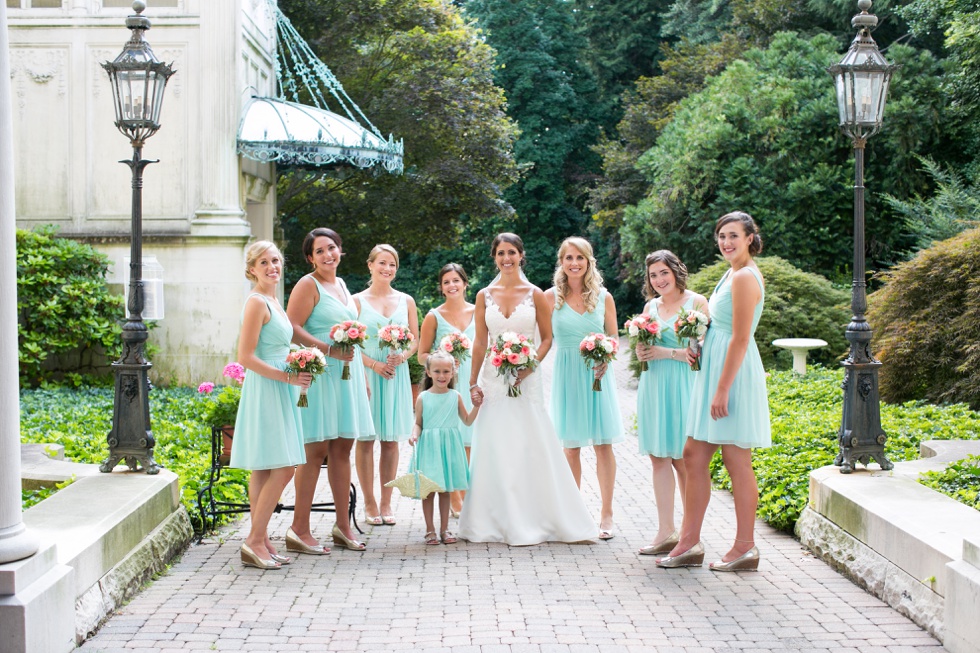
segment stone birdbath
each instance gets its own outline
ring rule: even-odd
[[[781,338],[773,341],[772,346],[790,350],[793,356],[793,370],[800,375],[806,375],[806,362],[807,354],[810,349],[825,347],[828,343],[822,339],[802,338]]]

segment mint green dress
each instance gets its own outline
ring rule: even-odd
[[[692,392],[687,434],[694,439],[720,445],[731,444],[744,448],[771,447],[770,419],[765,374],[754,336],[763,310],[765,288],[758,270],[748,267],[763,292],[754,311],[748,348],[729,392],[729,416],[715,421],[710,417],[710,405],[716,391],[732,336],[733,310],[731,292],[731,270],[725,274],[716,286],[709,300],[711,322],[702,349],[702,370],[697,373]]]
[[[618,403],[615,377],[610,371],[601,379],[602,391],[593,391],[594,372],[580,355],[579,345],[588,334],[604,332],[606,290],[602,290],[594,310],[580,315],[566,303],[552,313],[553,347],[555,354],[551,399],[551,415],[559,440],[565,449],[618,443],[624,439],[624,431]]]
[[[339,438],[352,439],[369,436],[375,432],[369,404],[363,364],[359,347],[355,347],[354,357],[350,364],[350,380],[341,380],[344,363],[334,358],[327,358],[327,370],[315,380],[308,390],[308,407],[301,410],[305,442],[312,443]],[[357,311],[353,299],[342,280],[338,279],[344,290],[347,301],[343,303],[324,289],[313,276],[320,297],[304,326],[305,330],[318,339],[332,346],[333,342],[329,335],[331,328],[340,322],[357,319]]]
[[[464,425],[459,417],[458,404],[461,394],[454,390],[441,394],[435,394],[429,391],[421,392],[422,410],[422,428],[410,468],[410,472],[418,471],[439,485],[443,492],[469,489],[469,469],[460,428]]]
[[[357,436],[359,440],[365,441],[376,440],[390,442],[407,441],[411,435],[414,423],[413,407],[409,365],[405,363],[397,367],[395,375],[392,379],[385,379],[380,375],[368,370],[368,386],[370,390],[370,406],[374,427],[374,434]],[[400,293],[398,306],[389,319],[376,311],[362,296],[360,303],[360,314],[358,319],[367,326],[368,339],[364,346],[364,354],[377,361],[385,362],[392,350],[379,348],[378,332],[380,328],[390,323],[408,326],[408,312],[406,295]]]
[[[437,326],[432,351],[437,349],[441,340],[452,333],[460,333],[458,329],[452,325],[436,310],[432,309],[429,314],[434,315],[437,322]],[[472,365],[472,357],[468,357],[465,361],[461,362],[457,375],[458,381],[457,390],[469,382]],[[466,426],[461,423],[460,429],[465,447],[471,447],[473,430],[472,426]],[[475,319],[471,319],[470,323],[462,333],[473,342],[475,338]],[[467,411],[472,410],[472,401],[468,393],[460,393]]]
[[[692,388],[697,374],[704,373],[692,371],[685,356],[684,360],[665,359],[649,361],[647,371],[640,374],[637,396],[637,433],[640,453],[660,458],[681,459],[687,436],[687,415],[690,404]],[[658,345],[669,348],[685,348],[688,343],[679,341],[673,329],[677,313],[668,320],[661,319],[656,301],[651,301],[643,310],[657,319],[660,327],[661,339]],[[683,309],[692,310],[694,301],[693,297],[683,304]]]
[[[243,382],[236,422],[230,464],[235,469],[262,470],[292,467],[306,462],[300,414],[301,409],[296,406],[299,396],[299,387],[263,376],[253,371],[248,371]],[[252,293],[265,301],[271,315],[270,320],[262,326],[255,350],[256,357],[280,370],[287,369],[286,361],[294,329],[282,310],[260,294]]]

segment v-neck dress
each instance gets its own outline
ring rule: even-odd
[[[731,444],[744,448],[771,447],[770,418],[765,373],[754,335],[763,311],[765,289],[760,274],[755,268],[749,267],[763,294],[754,310],[748,347],[729,392],[728,416],[714,421],[710,415],[710,405],[716,391],[732,337],[733,308],[731,290],[731,270],[716,285],[709,301],[711,323],[705,338],[702,354],[702,370],[697,373],[692,392],[688,429],[688,435],[694,439],[722,445]]]
[[[434,315],[437,322],[437,326],[432,351],[438,349],[441,339],[453,333],[463,333],[472,343],[475,339],[475,313],[465,330],[461,331],[447,321],[435,308],[429,311]],[[472,357],[469,357],[460,364],[457,377],[461,386],[469,382],[472,365]],[[473,427],[461,423],[459,427],[463,442],[466,447],[472,446]],[[459,392],[468,411],[472,409],[472,402],[469,392]],[[458,391],[462,387],[457,387]]]
[[[580,354],[579,345],[588,334],[604,332],[606,289],[600,293],[594,310],[580,314],[566,303],[552,312],[553,348],[555,359],[552,378],[551,415],[559,439],[564,449],[618,443],[625,438],[617,397],[615,377],[611,365],[601,381],[602,391],[593,391],[594,370],[588,366]]]
[[[637,434],[640,453],[660,458],[681,459],[687,436],[687,415],[691,399],[691,391],[697,374],[702,373],[692,371],[685,355],[683,359],[664,359],[649,361],[647,371],[640,374],[637,395]],[[658,345],[669,348],[679,348],[687,346],[677,338],[673,327],[679,310],[668,322],[660,316],[657,301],[651,301],[643,310],[658,320],[661,337]],[[692,310],[694,298],[690,297],[682,306],[686,310]]]
[[[305,441],[311,443],[339,438],[352,439],[369,436],[374,433],[360,348],[355,346],[354,357],[350,364],[350,380],[341,380],[344,363],[336,358],[328,358],[327,370],[315,380],[308,390],[309,406],[301,411]],[[345,304],[325,290],[313,276],[320,297],[304,326],[307,332],[330,345],[334,345],[329,333],[333,326],[343,321],[357,319],[356,306],[342,279],[338,279],[347,299]]]
[[[409,440],[414,424],[414,418],[409,367],[407,363],[398,366],[393,379],[387,379],[376,373],[368,371],[368,386],[370,390],[370,405],[375,431],[372,435],[358,436],[359,440],[393,441],[397,442]],[[408,326],[408,307],[405,293],[400,293],[398,304],[391,317],[386,317],[374,309],[367,300],[361,297],[359,320],[367,326],[368,339],[364,346],[364,351],[370,358],[384,363],[392,350],[379,348],[378,330],[388,324],[398,324]]]
[[[265,377],[253,371],[248,371],[243,382],[236,422],[230,464],[234,469],[263,470],[291,467],[306,461],[300,417],[300,409],[296,406],[299,396],[299,387],[281,381]],[[261,328],[255,350],[256,357],[279,370],[287,369],[286,361],[294,328],[280,308],[258,293],[253,293],[246,302],[253,296],[260,297],[265,301],[271,317]]]

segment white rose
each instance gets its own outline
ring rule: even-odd
[[[518,363],[519,365],[523,365],[527,363],[528,361],[528,356],[523,354],[520,354],[518,358]]]
[[[631,325],[628,331],[630,336],[634,337],[638,335],[639,333],[639,329],[636,325]]]
[[[336,334],[334,337],[334,341],[340,343],[347,342],[348,338],[346,331],[342,329],[338,329]]]
[[[602,343],[602,347],[607,353],[611,353],[613,350],[613,344],[608,340],[604,340]]]

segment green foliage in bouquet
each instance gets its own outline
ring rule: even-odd
[[[16,230],[16,247],[19,368],[21,385],[32,386],[59,379],[75,385],[92,381],[91,373],[103,368],[107,374],[111,355],[118,353],[121,327],[117,321],[124,315],[123,298],[109,293],[105,280],[109,259],[89,245],[55,236],[58,228],[47,224],[32,231]],[[78,353],[77,357],[61,357],[70,353]]]
[[[883,400],[893,402],[921,399],[936,403],[965,402],[975,409],[980,409],[980,308],[980,228],[974,228],[919,252],[914,259],[898,265],[880,276],[886,285],[869,297],[868,319],[876,334],[872,342],[876,355],[883,363],[880,374],[880,392]]]
[[[832,366],[847,351],[848,345],[844,337],[845,328],[850,319],[849,306],[850,292],[833,287],[828,280],[818,275],[802,271],[783,259],[773,256],[756,258],[756,262],[765,280],[765,305],[755,337],[765,368],[791,369],[792,357],[790,352],[772,346],[772,340],[779,338],[818,338],[826,341],[829,346],[809,351],[809,361]],[[729,267],[728,262],[720,261],[702,269],[688,278],[688,288],[707,297]]]

